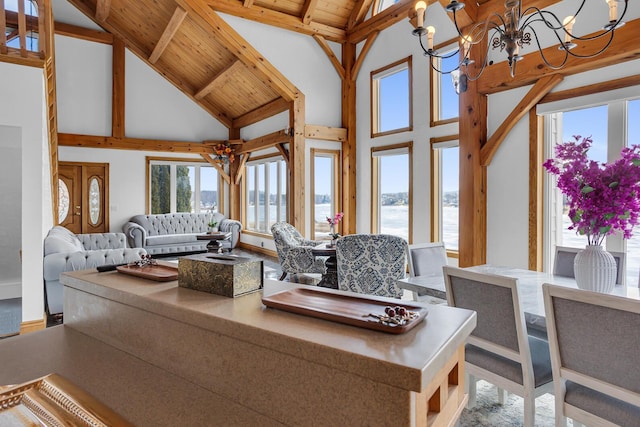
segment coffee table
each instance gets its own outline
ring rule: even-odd
[[[333,247],[327,247],[325,244],[312,249],[311,251],[314,257],[326,256],[328,257],[325,263],[325,273],[323,273],[321,281],[318,284],[318,286],[330,288],[334,289],[338,289],[337,263],[335,246]]]
[[[231,232],[219,232],[215,233],[210,233],[198,235],[196,236],[197,240],[209,240],[207,247],[208,252],[218,253],[222,253],[223,249],[222,245],[222,241],[230,241],[232,234]]]

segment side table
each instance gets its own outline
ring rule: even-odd
[[[209,240],[207,247],[208,252],[222,253],[222,241],[230,241],[232,234],[231,232],[223,233],[225,232],[219,232],[217,233],[210,233],[198,235],[196,236],[197,240]]]
[[[321,281],[318,284],[318,286],[335,289],[338,289],[337,263],[335,246],[333,247],[327,247],[325,244],[312,249],[312,253],[314,257],[329,256],[325,262],[325,273],[323,273]]]

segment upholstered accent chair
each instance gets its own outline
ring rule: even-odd
[[[396,284],[397,280],[405,277],[406,265],[407,242],[402,237],[380,234],[354,234],[339,238],[336,243],[336,251],[338,274],[338,289],[365,294],[401,298],[403,291]]]
[[[443,275],[442,267],[447,265],[447,256],[444,244],[443,242],[434,242],[430,243],[424,243],[408,245],[407,258],[409,266],[409,273],[411,277],[427,275]],[[415,291],[413,293],[413,300],[418,301],[421,295]],[[433,298],[429,302],[436,303],[443,303],[446,301]]]
[[[640,301],[616,296],[544,284],[543,292],[555,390],[556,416],[556,426],[566,426],[566,417],[588,426],[638,426],[640,421],[640,371],[638,367],[638,357],[640,321]]]
[[[576,254],[582,250],[583,248],[557,246],[555,254],[553,274],[561,276],[575,278],[574,267],[574,261]],[[616,284],[622,284],[624,276],[625,268],[626,256],[624,252],[620,252],[608,251],[615,259],[617,268],[616,279]]]
[[[274,240],[280,264],[283,272],[280,278],[282,281],[288,274],[309,273],[319,273],[321,274],[325,272],[325,262],[328,257],[315,257],[312,253],[312,249],[317,246],[326,242],[315,241],[306,239],[299,233],[297,229],[290,224],[285,222],[278,222],[272,225],[271,230]]]
[[[448,266],[444,266],[444,272],[447,300],[450,306],[473,310],[477,312],[477,326],[468,339],[465,348],[465,370],[467,375],[469,390],[469,407],[475,406],[476,380],[481,378],[499,387],[499,397],[502,404],[504,397],[504,389],[524,398],[524,427],[531,427],[535,426],[535,398],[543,394],[553,392],[549,345],[546,341],[527,335],[524,316],[520,306],[517,279],[502,276],[472,272]]]

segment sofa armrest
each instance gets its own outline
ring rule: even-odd
[[[45,281],[54,280],[58,280],[61,273],[67,271],[73,271],[94,268],[101,265],[119,264],[133,262],[141,259],[141,255],[146,255],[146,250],[139,248],[120,248],[118,249],[108,249],[87,251],[71,252],[63,252],[50,254],[44,257],[44,277]]]
[[[89,234],[78,234],[77,236],[86,251],[109,249],[118,249],[127,247],[125,233],[91,233]]]
[[[133,222],[127,222],[123,227],[123,231],[128,241],[129,247],[134,248],[143,248],[146,241],[147,233],[145,229],[137,223]]]
[[[225,218],[220,221],[219,230],[223,232],[232,232],[231,241],[231,248],[235,248],[239,242],[241,233],[242,225],[240,221]]]
[[[302,241],[300,245],[302,246],[306,246],[315,247],[323,243],[327,243],[329,241],[317,241],[305,239]]]

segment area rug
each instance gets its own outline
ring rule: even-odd
[[[477,402],[475,408],[463,410],[458,424],[457,425],[461,427],[518,427],[523,426],[523,399],[513,394],[508,394],[507,399],[504,405],[499,405],[497,391],[495,386],[484,381],[477,382],[477,394],[476,398]],[[536,399],[536,406],[535,427],[553,427],[555,410],[554,405],[554,396],[551,394],[546,394]],[[567,424],[571,426],[571,420]]]
[[[12,298],[14,299],[0,300],[0,338],[4,338],[18,334],[20,330],[20,326],[22,315],[21,302],[21,298]]]

